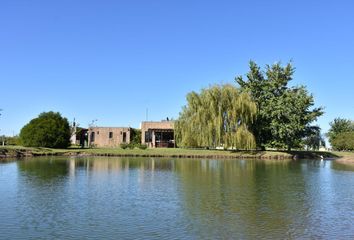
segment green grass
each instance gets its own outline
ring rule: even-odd
[[[207,158],[246,158],[269,159],[292,159],[295,155],[299,158],[320,158],[321,155],[325,157],[336,157],[343,156],[344,153],[340,152],[336,152],[335,154],[329,152],[307,151],[293,151],[289,152],[283,151],[240,151],[218,150],[195,149],[173,148],[165,148],[145,149],[145,150],[136,148],[134,149],[108,148],[102,148],[82,149],[77,147],[65,149],[37,148],[32,148],[17,146],[8,146],[4,147],[0,147],[0,155],[21,156],[21,155],[25,156],[56,155],[86,155],[109,156],[145,156],[164,157]],[[354,157],[354,153],[352,153]]]
[[[340,157],[337,161],[341,163],[346,164],[354,165],[354,152],[343,152],[335,151],[337,152],[332,152],[336,155]]]
[[[337,151],[333,151],[332,153],[340,157],[350,157],[354,158],[354,152],[345,152]]]
[[[131,155],[144,155],[158,156],[181,157],[217,157],[215,156],[224,157],[250,157],[254,158],[267,157],[274,157],[278,156],[283,157],[292,157],[288,154],[283,152],[277,152],[255,151],[237,151],[217,150],[195,149],[171,148],[166,148],[144,149],[146,150],[138,149],[131,149],[109,148],[99,148],[95,149],[86,149],[81,152],[94,154]]]

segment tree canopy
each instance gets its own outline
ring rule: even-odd
[[[329,136],[329,141],[334,149],[337,150],[354,150],[354,121],[347,119],[338,118],[334,119],[330,124],[330,128],[327,134],[328,138]]]
[[[215,85],[208,88],[202,89],[200,93],[192,92],[187,95],[187,105],[183,107],[178,120],[175,125],[176,141],[179,146],[192,147],[217,147],[222,146],[226,148],[250,149],[255,147],[255,142],[253,134],[249,130],[249,125],[253,122],[256,115],[256,105],[251,99],[250,95],[246,92],[242,93],[234,86],[230,85]]]
[[[21,142],[24,146],[33,147],[65,148],[70,145],[70,137],[71,135],[69,123],[66,118],[62,117],[60,113],[50,112],[42,112],[38,117],[33,119],[21,129],[20,136]]]
[[[321,107],[312,109],[314,102],[313,96],[309,94],[304,86],[289,87],[288,84],[292,79],[295,70],[291,63],[283,66],[279,63],[271,65],[267,65],[264,72],[255,62],[251,61],[249,65],[250,69],[245,79],[241,76],[236,77],[236,81],[240,86],[242,91],[250,94],[252,99],[257,104],[257,116],[256,120],[252,125],[252,130],[255,135],[258,148],[259,147],[291,148],[301,146],[304,138],[315,133],[319,128],[316,126],[309,125],[324,113]]]

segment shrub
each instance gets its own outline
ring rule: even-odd
[[[135,148],[135,144],[134,143],[131,143],[127,144],[127,145],[129,149],[134,149]]]
[[[141,142],[141,131],[140,129],[136,129],[132,128],[131,131],[131,143],[136,144],[134,145],[139,145]]]
[[[128,144],[124,143],[121,143],[120,146],[120,148],[124,149],[128,148]]]
[[[57,112],[58,113],[52,112],[45,112],[41,113],[38,117],[33,119],[21,129],[20,136],[21,143],[25,146],[30,147],[38,147],[61,148],[67,148],[70,144],[70,138],[71,136],[69,123],[67,119],[61,116],[61,114]]]
[[[147,149],[147,145],[145,144],[140,144],[139,143],[138,148],[143,150]]]
[[[337,134],[335,138],[332,138],[332,143],[331,141],[332,147],[336,150],[343,151],[353,151],[354,149],[354,131],[350,131],[352,132],[344,132]]]

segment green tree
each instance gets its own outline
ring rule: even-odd
[[[42,112],[38,117],[33,119],[21,129],[20,136],[21,142],[24,146],[35,147],[63,148],[67,148],[70,144],[70,137],[71,135],[69,123],[67,119],[62,117],[60,113],[50,112]]]
[[[328,137],[330,142],[339,134],[345,132],[347,132],[354,131],[354,122],[348,119],[336,118],[335,117],[334,121],[330,122],[330,128],[327,134]]]
[[[138,145],[141,144],[141,130],[139,129],[132,128],[131,131],[131,139],[130,143],[134,145]]]
[[[335,117],[334,121],[330,122],[330,128],[327,134],[327,135],[332,146],[335,150],[351,150],[352,148],[352,138],[354,138],[354,121],[348,119],[336,118]]]
[[[251,99],[249,93],[241,93],[238,89],[231,85],[217,85],[204,89],[202,89],[200,93],[192,92],[187,95],[187,105],[183,107],[179,117],[175,124],[175,135],[178,146],[195,147],[213,147],[224,146],[225,148],[250,149],[255,147],[254,135],[248,130],[249,126],[253,121],[256,115],[256,105]]]
[[[337,135],[333,140],[332,138],[331,144],[334,149],[337,150],[344,151],[342,150],[349,151],[353,151],[354,149],[354,131],[349,131],[351,132],[342,132]]]
[[[319,126],[318,128],[314,127],[313,130],[313,132],[309,134],[303,139],[303,143],[305,146],[307,150],[320,150],[318,149],[322,146],[324,147],[326,146],[325,141],[322,135],[321,134]]]
[[[310,109],[314,106],[313,96],[309,94],[304,86],[288,87],[288,83],[292,80],[295,69],[290,63],[283,67],[280,63],[270,65],[266,65],[266,69],[264,73],[255,62],[251,61],[249,65],[250,69],[246,76],[246,80],[241,76],[236,77],[236,81],[244,92],[248,92],[256,103],[257,107],[257,117],[252,126],[252,130],[255,135],[257,146],[264,149],[266,146],[271,147],[292,149],[301,145],[303,139],[316,131],[316,127],[309,125],[324,113],[322,107]]]
[[[5,137],[5,144],[8,145],[20,145],[19,137],[17,135],[15,136],[11,136],[13,137],[9,136]]]

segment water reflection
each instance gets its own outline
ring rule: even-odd
[[[337,161],[333,161],[332,166],[333,169],[343,171],[354,171],[354,164],[352,163],[348,164],[339,162]]]
[[[43,158],[39,158],[34,160],[32,158],[31,160],[19,161],[17,162],[19,170],[28,175],[34,177],[38,180],[48,182],[67,175],[69,171],[67,159],[57,159],[51,158],[53,159]]]
[[[351,187],[354,183],[354,175],[350,172],[342,172],[342,166],[328,161],[267,161],[245,160],[211,160],[144,158],[50,158],[34,159],[16,163],[19,171],[16,210],[16,224],[33,237],[56,238],[114,238],[118,235],[122,238],[183,238],[202,239],[227,238],[330,238],[339,236],[346,238],[354,235],[354,191]]]

